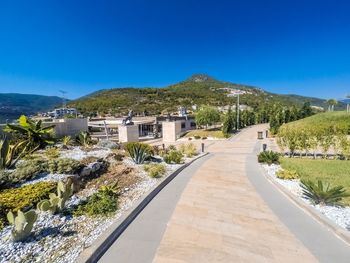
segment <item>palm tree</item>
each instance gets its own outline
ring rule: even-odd
[[[334,111],[334,107],[337,103],[337,100],[333,99],[328,99],[330,100],[327,100],[328,107],[328,111]]]

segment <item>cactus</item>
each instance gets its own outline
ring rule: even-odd
[[[14,229],[13,227],[11,234],[12,232],[13,241],[17,242],[18,241],[22,241],[29,237],[30,235],[34,224],[37,219],[37,215],[35,211],[33,210],[24,213],[20,210],[18,210],[16,218],[14,215],[11,211],[7,214],[7,218],[10,223],[14,225]]]
[[[57,195],[53,193],[50,194],[48,199],[40,201],[37,205],[37,208],[41,211],[48,211],[53,214],[57,212],[62,211],[65,205],[65,202],[72,196],[73,192],[73,185],[72,180],[68,180],[66,184],[65,185],[62,181],[58,182],[57,189]]]

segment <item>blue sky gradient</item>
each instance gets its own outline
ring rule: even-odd
[[[297,0],[271,1],[256,0],[238,1],[201,1],[187,0],[167,1],[161,0],[96,1],[38,0],[34,1],[0,0],[0,92],[13,92],[58,95],[60,89],[68,91],[68,97],[75,98],[100,89],[106,88],[132,86],[137,87],[153,86],[160,87],[180,81],[195,73],[205,73],[222,80],[258,86],[272,92],[281,93],[290,93],[327,98],[333,97],[340,98],[350,93],[350,1]]]

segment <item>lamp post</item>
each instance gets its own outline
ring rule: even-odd
[[[239,98],[240,93],[238,93],[237,96],[237,103],[236,107],[237,119],[237,125],[236,123],[237,131],[238,131],[240,127],[239,126],[240,111]]]

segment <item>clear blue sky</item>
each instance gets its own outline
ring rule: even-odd
[[[218,79],[259,86],[269,91],[281,93],[293,93],[327,98],[332,97],[338,98],[350,93],[350,1],[335,1],[309,0],[247,1],[163,0],[88,1],[58,0],[29,1],[0,0],[0,92],[14,92],[59,95],[59,88],[68,91],[68,97],[75,98],[98,89],[129,86],[141,87],[146,86],[163,86],[180,81],[195,73],[206,73]]]

